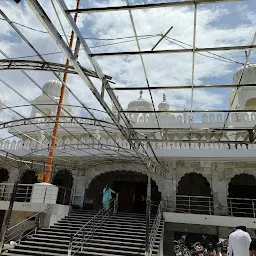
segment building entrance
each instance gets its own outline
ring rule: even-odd
[[[102,208],[102,194],[104,187],[108,184],[115,192],[119,193],[119,201],[118,210],[119,212],[140,213],[142,214],[146,212],[147,183],[147,176],[136,172],[128,171],[115,171],[102,174],[96,177],[90,184],[88,189],[86,193],[84,207],[86,209],[91,209],[98,210]],[[161,199],[161,194],[158,190],[158,188],[155,181],[151,180],[151,200],[153,205],[158,205]],[[156,211],[157,207],[153,207],[152,210],[153,214]]]
[[[139,182],[119,181],[114,181],[113,183],[113,187],[115,191],[119,193],[119,211],[122,212],[130,212],[145,213],[146,203],[146,195],[147,183],[143,182]]]

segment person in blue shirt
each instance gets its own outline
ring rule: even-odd
[[[109,186],[110,185],[105,185],[107,186],[103,189],[103,193],[102,202],[104,211],[109,211],[111,206],[112,194],[113,192],[115,195],[115,191],[112,190]]]

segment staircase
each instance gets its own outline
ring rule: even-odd
[[[145,255],[145,236],[146,220],[145,215],[122,213],[118,213],[114,215],[111,215],[95,233],[92,239],[89,240],[84,246],[83,251],[75,254],[78,255],[125,256]],[[75,233],[96,214],[96,212],[90,211],[75,211],[50,228],[44,228],[40,230],[35,234],[22,241],[20,245],[16,246],[15,248],[3,253],[2,255],[47,255],[51,256],[65,255],[67,256],[70,234]],[[163,229],[163,221],[161,221],[160,227],[156,239],[152,255],[158,255]],[[152,215],[151,224],[152,226],[154,220]],[[88,231],[92,228],[88,226]]]

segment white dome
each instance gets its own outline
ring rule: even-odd
[[[62,85],[62,83],[60,81],[56,80],[51,80],[47,82],[46,82],[43,87],[44,92],[42,93],[46,94],[46,93],[53,97],[58,97],[60,96],[60,92]],[[64,99],[65,98],[67,98],[69,93],[67,89],[65,89]]]
[[[239,84],[239,81],[241,85],[242,84],[247,84],[256,83],[256,64],[247,64],[243,73],[242,79],[241,82],[240,81],[241,77],[244,66],[239,68],[236,72],[233,77],[233,81],[231,82],[234,84]]]
[[[140,97],[136,100],[132,101],[128,104],[128,110],[147,111],[149,111],[153,109],[152,103],[149,102],[149,101],[142,98],[143,91],[141,89],[140,93]]]
[[[158,109],[161,111],[166,111],[170,109],[170,106],[168,102],[167,104],[166,97],[165,93],[163,93],[163,101],[158,105]]]

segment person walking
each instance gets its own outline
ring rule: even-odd
[[[251,237],[250,236],[246,231],[246,227],[244,226],[238,226],[235,231],[230,234],[229,237],[228,252],[228,256],[249,256],[249,250],[251,241]]]
[[[109,211],[110,209],[112,197],[112,193],[116,194],[114,193],[116,192],[112,190],[109,185],[105,185],[107,186],[103,189],[103,193],[102,202],[104,211]]]

